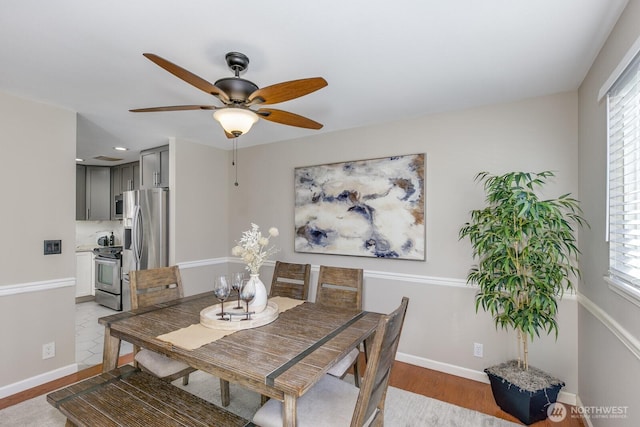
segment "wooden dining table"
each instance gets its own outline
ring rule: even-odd
[[[218,303],[212,293],[206,293],[100,318],[99,323],[105,326],[103,371],[107,372],[117,367],[121,340],[158,352],[225,380],[236,383],[246,388],[283,402],[283,426],[295,426],[297,399],[310,389],[333,366],[359,344],[373,336],[381,314],[363,311],[329,307],[307,302],[280,313],[275,321],[265,325],[237,331],[193,350],[188,350],[157,338],[162,335],[199,323],[201,311]]]

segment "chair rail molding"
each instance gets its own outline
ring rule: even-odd
[[[365,270],[364,275],[366,277],[388,280],[417,283],[423,283],[433,285],[468,288],[473,288],[475,287],[467,284],[466,280],[462,279],[430,276],[411,274],[393,272]]]
[[[0,297],[20,294],[32,292],[36,292],[61,288],[66,287],[71,287],[76,285],[76,277],[68,277],[70,278],[52,279],[54,280],[41,281],[7,285],[0,286]]]
[[[634,336],[605,311],[583,294],[578,294],[578,302],[608,329],[612,332],[615,337],[626,347],[627,347],[636,358],[640,359],[640,340]]]
[[[472,290],[476,290],[478,286],[468,284],[466,279],[430,276],[415,274],[410,274],[386,271],[368,270],[364,269],[364,278],[370,278],[431,285],[464,288]],[[188,268],[222,264],[226,262],[230,264],[245,264],[240,257],[221,257],[212,259],[177,263],[182,268]],[[563,299],[576,300],[576,295],[574,291],[564,292]],[[311,264],[311,272],[317,275],[319,271],[320,265]],[[275,268],[275,261],[267,260],[263,265],[271,268]],[[299,261],[285,260],[288,262],[294,262],[305,263],[305,261]]]
[[[223,264],[227,263],[232,262],[232,258],[226,257],[220,257],[218,258],[213,258],[200,260],[179,262],[177,264],[180,269],[185,269],[203,267]]]

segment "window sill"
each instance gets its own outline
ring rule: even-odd
[[[635,305],[640,307],[640,289],[620,281],[614,279],[609,276],[605,276],[604,279],[608,284],[608,285],[611,290]]]

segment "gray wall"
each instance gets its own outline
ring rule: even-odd
[[[640,1],[631,0],[594,63],[579,90],[579,137],[580,193],[587,218],[592,228],[584,231],[580,237],[580,246],[584,254],[581,266],[583,273],[583,282],[580,289],[579,330],[579,394],[584,406],[610,405],[631,407],[626,418],[616,420],[616,426],[640,426],[640,415],[637,404],[640,393],[640,384],[635,379],[640,378],[640,307],[612,291],[603,279],[608,269],[608,245],[605,240],[606,212],[606,155],[607,151],[606,106],[605,100],[598,101],[598,92],[640,35]],[[591,422],[596,426],[612,425],[609,419],[595,419]]]
[[[35,377],[51,378],[75,371],[74,291],[75,279],[75,150],[76,116],[74,112],[0,93],[0,122],[3,156],[0,180],[3,184],[3,199],[0,220],[4,225],[0,250],[0,346],[0,398],[4,395],[4,386]],[[43,256],[43,243],[44,239],[62,239],[62,254]],[[42,344],[56,342],[56,357],[42,361]]]
[[[224,274],[228,272],[229,239],[228,226],[229,216],[234,214],[233,209],[228,202],[230,188],[229,175],[229,159],[227,151],[212,148],[186,140],[171,138],[169,143],[171,159],[170,192],[171,203],[170,224],[171,243],[170,264],[180,264],[185,294],[190,295],[212,290],[214,277],[218,274]]]
[[[289,261],[311,263],[316,269],[319,264],[360,267],[365,270],[364,308],[387,313],[398,305],[403,294],[411,298],[399,351],[401,360],[477,379],[484,379],[483,368],[516,355],[515,338],[503,332],[496,332],[490,316],[474,311],[474,289],[465,285],[465,277],[472,264],[469,242],[458,242],[458,230],[469,218],[470,211],[483,205],[483,188],[474,182],[475,173],[485,170],[495,173],[517,170],[534,171],[553,170],[557,177],[549,189],[550,197],[570,192],[578,196],[577,92],[571,92],[517,102],[419,118],[320,135],[240,150],[239,187],[230,186],[230,238],[233,243],[252,221],[264,228],[275,226],[280,229],[280,237],[271,240],[282,249],[276,258]],[[293,249],[293,177],[294,167],[412,153],[426,153],[426,226],[427,258],[425,262],[295,253]],[[565,392],[577,392],[577,310],[575,297],[568,296],[560,305],[560,333],[557,343],[551,336],[534,343],[531,349],[531,363],[560,377],[567,383]],[[485,358],[473,357],[473,342],[484,343]],[[271,269],[266,268],[261,272],[263,282],[270,283]],[[312,284],[318,275],[314,270]]]

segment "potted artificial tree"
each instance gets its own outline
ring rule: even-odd
[[[538,173],[511,172],[497,177],[484,171],[476,176],[476,180],[485,184],[487,208],[471,211],[471,220],[460,229],[459,239],[469,238],[478,264],[472,268],[466,281],[479,287],[475,300],[476,312],[481,308],[493,316],[497,328],[516,330],[518,343],[518,359],[485,369],[489,377],[496,402],[502,409],[528,424],[547,418],[547,407],[555,402],[563,382],[529,366],[528,343],[542,332],[559,334],[556,316],[559,300],[565,290],[572,288],[571,277],[580,277],[577,265],[578,253],[574,226],[585,225],[578,202],[567,194],[555,199],[541,200],[536,193],[554,173],[547,171]]]

